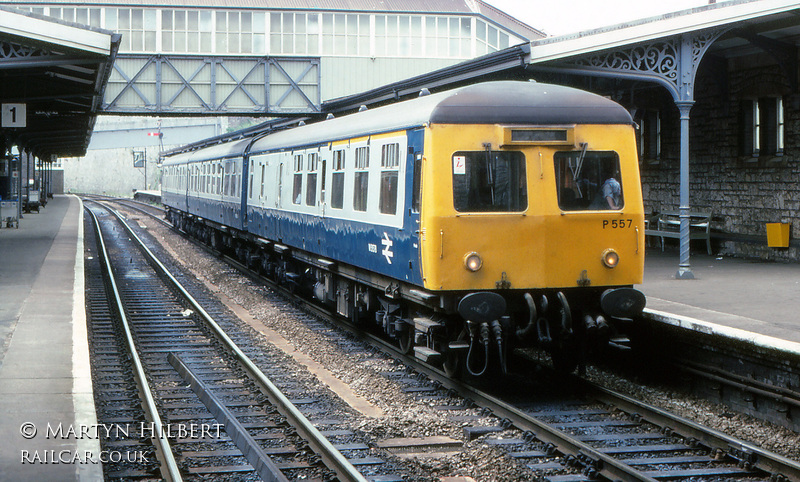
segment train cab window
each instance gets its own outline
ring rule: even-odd
[[[528,208],[525,156],[519,151],[487,151],[465,151],[457,152],[452,156],[454,201],[454,208],[460,212],[522,212]]]
[[[559,208],[565,211],[605,210],[616,210],[621,209],[624,203],[620,173],[620,165],[619,158],[616,152],[608,151],[570,151],[568,152],[557,152],[554,156],[558,201]]]
[[[369,171],[369,147],[360,147],[356,149],[355,156],[354,190],[353,210],[363,212],[367,210]]]
[[[396,214],[400,157],[399,143],[397,143],[383,145],[381,151],[381,171],[380,184],[379,211],[383,214]]]
[[[306,205],[310,206],[314,206],[316,203],[317,177],[318,161],[318,153],[309,153],[307,159],[307,172],[308,170],[306,188]]]
[[[330,202],[332,208],[339,209],[343,209],[344,191],[345,150],[337,150],[333,152],[333,169],[331,187],[331,195]]]
[[[302,182],[302,177],[303,155],[294,155],[294,167],[293,190],[292,199],[294,204],[301,204]]]

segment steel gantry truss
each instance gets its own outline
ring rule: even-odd
[[[320,58],[302,57],[281,58],[275,57],[255,57],[118,54],[106,91],[103,111],[112,114],[155,115],[223,115],[234,116],[281,115],[306,115],[320,112]]]

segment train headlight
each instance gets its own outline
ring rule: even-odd
[[[477,272],[482,266],[482,260],[479,254],[475,252],[471,252],[464,256],[464,262],[465,268],[469,271],[473,272]]]
[[[602,260],[604,265],[609,268],[614,268],[618,265],[619,261],[619,255],[614,249],[608,249],[603,252],[602,256]]]

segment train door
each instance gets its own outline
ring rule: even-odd
[[[285,163],[284,159],[280,158],[278,166],[277,185],[275,202],[275,206],[277,210],[281,210],[282,208],[283,191],[284,183],[283,181],[286,170]],[[281,222],[274,223],[275,230],[275,239],[282,239],[282,232],[280,228],[282,224]]]
[[[407,257],[414,266],[410,266],[411,270],[409,282],[421,284],[422,280],[421,274],[420,243],[419,237],[420,231],[420,214],[422,185],[421,185],[424,149],[424,129],[408,130],[408,144],[406,164],[406,189],[405,203],[408,207],[404,224],[411,237],[411,251]]]
[[[324,219],[326,211],[326,190],[327,160],[323,158],[321,161],[321,181],[319,203],[319,213]]]
[[[190,174],[189,164],[188,163],[183,167],[181,169],[182,173],[181,178],[184,185],[182,186],[181,193],[182,200],[188,211],[189,195],[189,185],[188,178]]]
[[[247,205],[252,189],[252,176],[250,172],[252,169],[252,161],[247,157],[243,157],[241,160],[241,173],[239,195],[242,229],[247,230],[248,218],[247,213],[248,209]]]

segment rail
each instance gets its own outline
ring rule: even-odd
[[[118,212],[110,208],[108,209],[119,219],[129,235],[140,247],[142,251],[155,267],[172,283],[175,288],[191,305],[194,311],[202,316],[211,330],[215,333],[220,341],[233,355],[252,379],[256,381],[270,400],[287,419],[297,431],[308,443],[310,448],[322,459],[323,463],[336,473],[339,479],[343,481],[362,481],[366,480],[358,471],[281,392],[225,332],[213,318],[170,272],[124,220]]]
[[[577,458],[592,471],[592,475],[617,480],[633,481],[652,480],[659,477],[644,473],[564,432],[524,413],[520,409],[455,379],[446,376],[439,370],[422,363],[413,357],[404,356],[395,346],[377,337],[354,329],[346,325],[339,325],[360,339],[366,339],[376,344],[418,372],[424,374],[444,389],[452,390],[484,407],[489,408],[497,418],[503,419],[505,429],[513,426],[534,436],[569,457]],[[583,386],[583,393],[589,394],[599,401],[617,407],[687,439],[701,441],[711,449],[738,461],[743,465],[742,471],[747,472],[750,467],[772,473],[775,480],[800,480],[800,465],[793,461],[734,438],[630,398],[590,384],[574,380],[569,383]],[[314,304],[304,303],[305,307],[310,311],[324,317],[331,314]],[[246,267],[237,262],[231,264],[255,277]],[[281,287],[259,277],[277,290],[286,293]]]
[[[91,216],[96,230],[99,247],[99,252],[103,260],[103,265],[106,270],[110,286],[113,292],[114,300],[126,338],[126,343],[133,368],[134,375],[141,395],[147,416],[153,425],[156,436],[154,437],[159,459],[162,464],[162,476],[169,481],[181,481],[182,477],[172,451],[168,438],[163,435],[163,425],[156,406],[154,398],[147,381],[143,365],[139,357],[123,304],[115,279],[104,240],[97,217],[91,210],[87,209]]]

